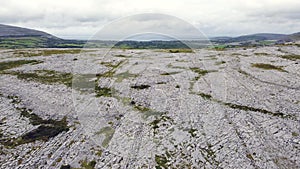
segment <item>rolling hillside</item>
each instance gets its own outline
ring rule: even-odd
[[[14,38],[21,37],[41,37],[55,39],[60,39],[50,34],[40,31],[32,29],[23,28],[19,27],[6,25],[0,24],[0,37],[3,38],[7,38],[16,37]]]
[[[212,41],[229,43],[233,42],[237,42],[254,41],[287,41],[285,42],[291,41],[295,41],[300,40],[300,31],[299,33],[289,34],[281,34],[265,33],[261,33],[249,35],[245,35],[236,37],[216,37],[212,38]]]
[[[82,47],[85,42],[86,41],[70,40],[65,40],[44,32],[32,29],[30,29],[19,27],[0,24],[0,48],[46,48],[46,47],[50,48],[55,47],[59,48],[64,47]]]

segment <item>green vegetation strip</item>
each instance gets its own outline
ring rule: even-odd
[[[37,64],[42,63],[42,61],[34,60],[17,60],[13,61],[10,61],[0,62],[0,72],[5,70],[14,68],[19,67],[26,64]]]
[[[102,97],[100,96],[108,97],[112,97],[113,92],[111,88],[104,87],[100,87],[97,85],[96,84],[95,89],[96,97]]]
[[[214,46],[210,49],[213,49],[217,51],[222,51],[227,50],[225,49],[229,47],[226,45],[217,45],[215,46]]]
[[[280,55],[279,57],[290,60],[294,61],[299,60],[300,60],[300,55]]]
[[[191,49],[187,48],[182,48],[184,49],[171,49],[167,50],[167,52],[172,53],[193,53],[195,52]]]
[[[114,64],[110,62],[103,62],[99,63],[107,67],[111,68],[110,70],[104,73],[100,73],[96,74],[96,76],[98,79],[102,77],[114,77],[115,73],[117,68],[121,66],[122,64],[126,62],[126,60],[123,60],[119,62],[115,64]]]
[[[141,116],[145,119],[146,119],[151,116],[160,116],[164,114],[166,114],[166,112],[162,112],[154,110],[149,108],[136,103],[136,102],[132,100],[129,98],[123,98],[122,100],[123,104],[128,104],[134,108],[134,110],[140,111],[139,112],[144,116]]]
[[[165,169],[169,168],[168,162],[169,162],[167,159],[167,157],[163,155],[155,155],[155,161],[157,165],[155,168],[158,169],[163,169],[163,168]]]
[[[69,87],[72,87],[72,81],[73,75],[70,73],[65,73],[52,70],[36,70],[33,72],[9,72],[9,74],[18,76],[17,77],[17,78],[26,80],[31,81],[33,81],[45,84],[63,84]]]
[[[281,68],[283,67],[275,66],[270,64],[260,63],[252,63],[251,66],[254,67],[267,70],[277,70],[283,72],[287,72],[283,69]]]
[[[41,47],[45,47],[45,43],[47,39],[46,38],[32,37],[25,37],[15,38],[11,37],[13,38],[1,38],[0,41],[0,48],[9,48],[13,49],[20,48],[32,48],[37,47],[35,48]]]
[[[89,52],[89,50],[75,49],[53,49],[49,50],[17,50],[12,53],[16,56],[23,57],[27,57],[42,56],[46,56],[62,54],[78,54],[82,52]]]
[[[86,158],[85,160],[81,162],[81,165],[82,169],[94,169],[96,164],[96,162],[97,161],[93,160],[89,162],[88,162]]]
[[[270,54],[266,53],[254,53],[255,55],[260,56],[266,56]]]
[[[300,55],[294,54],[289,54],[285,55],[278,55],[278,57],[289,60],[295,61],[300,60]],[[266,53],[254,53],[255,55],[260,56],[267,56],[270,54]],[[278,51],[281,51],[281,49],[278,49]]]
[[[110,62],[103,62],[99,63],[107,67],[111,68],[110,70],[104,73],[100,74],[96,74],[97,80],[96,79],[95,89],[96,97],[102,97],[100,96],[108,97],[112,97],[114,89],[106,87],[99,87],[97,83],[98,79],[102,77],[106,78],[107,77],[114,77],[116,70],[119,67],[124,63],[127,61],[125,60],[123,60],[119,62],[115,64],[114,64]],[[129,76],[131,76],[131,74],[125,72],[124,74],[118,74],[117,76],[117,80],[118,82],[122,81],[124,77]]]
[[[39,83],[48,84],[63,84],[69,87],[73,87],[77,90],[83,91],[91,89],[95,89],[96,96],[98,97],[102,96],[111,97],[112,95],[112,89],[108,88],[103,88],[98,86],[97,81],[100,77],[113,77],[115,73],[115,69],[121,65],[125,61],[122,61],[116,64],[109,63],[105,63],[105,66],[111,67],[112,69],[104,73],[100,74],[76,74],[74,75],[70,73],[61,72],[53,70],[35,70],[31,72],[23,72],[13,71],[7,72],[9,71],[1,72],[4,74],[8,74],[16,76],[19,79],[30,81],[34,81]],[[42,63],[40,61],[32,60],[17,60],[19,61],[0,62],[0,71],[8,69],[31,63],[32,64]],[[137,75],[126,72],[122,73],[116,75],[117,79],[119,82],[128,77],[136,77]],[[96,80],[90,80],[96,77]],[[75,84],[72,86],[72,82]]]
[[[199,75],[195,77],[196,82],[198,80],[199,80],[200,77],[212,72],[216,72],[216,70],[205,70],[195,67],[190,68],[191,72],[192,70],[193,72],[198,74]]]
[[[282,114],[284,113],[276,112],[276,113],[263,109],[255,108],[247,106],[241,105],[230,103],[225,103],[223,104],[233,109],[237,109],[247,111],[259,112],[261,113],[270,115],[280,117],[282,118],[289,117],[289,116]]]

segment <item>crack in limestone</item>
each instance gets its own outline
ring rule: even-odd
[[[218,100],[212,97],[211,95],[199,92],[195,94],[198,95],[207,100],[210,100],[228,107],[233,108],[231,109],[236,109],[245,111],[249,111],[258,112],[260,113],[269,115],[282,118],[286,118],[292,120],[297,120],[297,118],[293,115],[288,115],[281,112],[274,112],[264,109],[251,107],[249,106],[236,104],[234,103],[224,102],[220,100]]]

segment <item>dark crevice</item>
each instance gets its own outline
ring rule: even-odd
[[[199,92],[200,93],[195,93],[205,99],[213,101],[221,104],[231,108],[234,109],[257,112],[273,116],[277,117],[290,119],[293,120],[297,120],[295,116],[293,115],[289,115],[279,112],[274,112],[267,110],[259,108],[256,108],[248,106],[236,104],[232,103],[224,102],[220,100],[214,99],[211,95]]]
[[[43,141],[47,141],[51,138],[56,136],[61,133],[69,130],[68,124],[67,122],[67,118],[65,117],[60,120],[48,119],[47,120],[43,119],[36,114],[31,112],[33,111],[32,110],[25,107],[19,107],[20,102],[21,104],[21,99],[20,99],[16,96],[8,96],[7,98],[11,99],[11,103],[14,104],[17,110],[20,111],[21,115],[22,116],[29,119],[30,124],[35,125],[39,125],[37,128],[30,131],[16,138],[4,138],[0,140],[0,143],[4,145],[12,148],[19,145],[28,143],[33,142],[37,140]]]

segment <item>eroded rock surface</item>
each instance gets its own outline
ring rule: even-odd
[[[239,48],[222,51],[216,51],[205,49],[197,50],[193,53],[172,53],[160,50],[147,50],[89,49],[79,52],[65,50],[52,52],[52,49],[4,50],[0,52],[0,164],[1,168],[248,168],[300,168],[300,72],[299,46],[275,46],[244,49]]]

